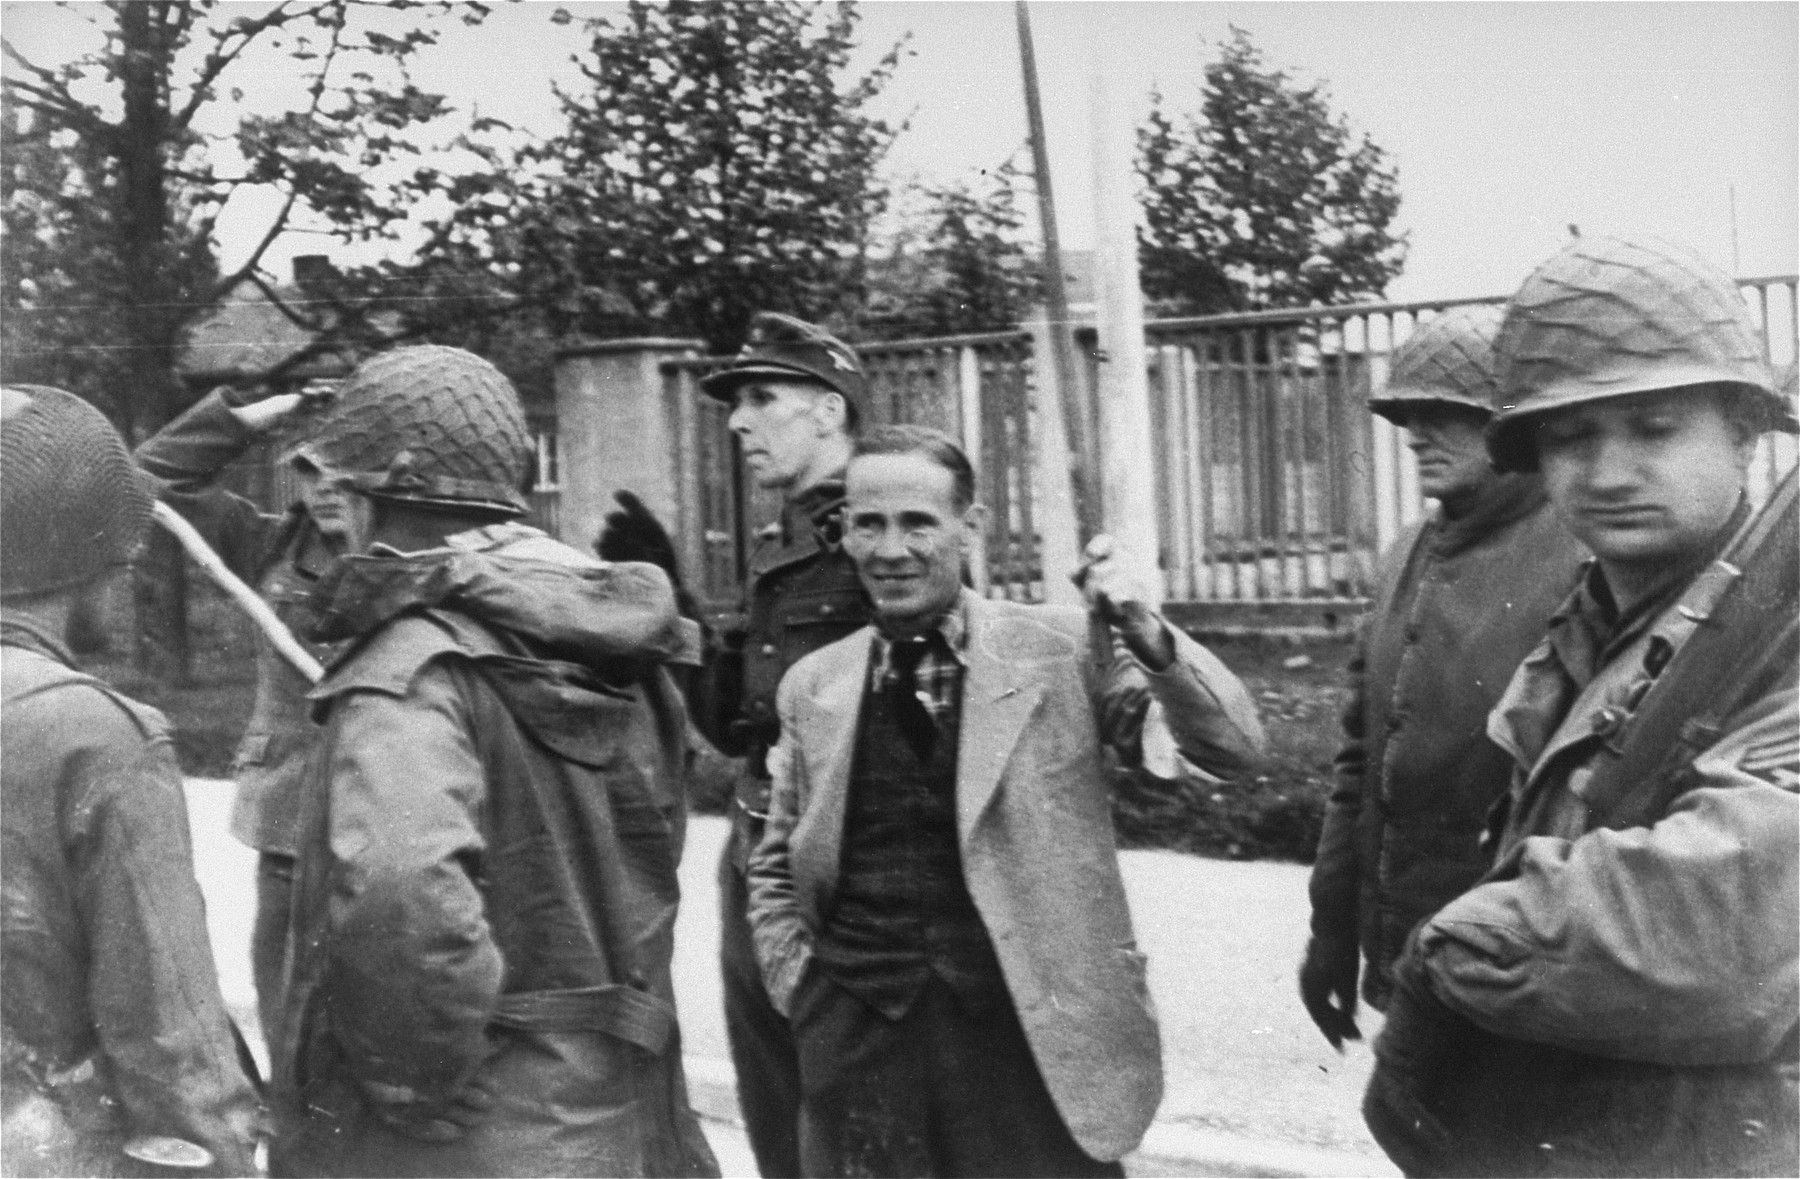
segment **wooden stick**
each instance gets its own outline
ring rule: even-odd
[[[312,684],[323,678],[324,669],[298,641],[263,598],[233,573],[192,524],[165,503],[158,502],[153,506],[156,522],[174,535],[188,554],[201,568],[257,626],[288,663]]]
[[[1030,22],[1026,0],[1016,0],[1016,19],[1036,192],[1044,247],[1044,271],[1050,368],[1045,374],[1056,387],[1068,457],[1068,478],[1080,544],[1084,544],[1102,529],[1098,448],[1092,436],[1093,419],[1076,368],[1070,316]],[[1045,357],[1040,350],[1035,359],[1041,371]],[[1061,463],[1054,464],[1052,472],[1061,472]]]

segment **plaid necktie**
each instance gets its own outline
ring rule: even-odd
[[[884,685],[888,705],[902,732],[922,763],[930,761],[937,734],[937,728],[929,708],[919,697],[917,674],[919,666],[929,649],[929,639],[926,635],[894,640],[890,646],[888,675]]]

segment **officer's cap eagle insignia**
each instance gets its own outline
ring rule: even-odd
[[[784,313],[762,312],[753,317],[750,332],[750,342],[746,344],[741,354],[752,351],[755,347],[776,344],[810,344],[822,348],[829,358],[834,369],[853,373],[857,371],[854,359],[845,345],[817,326]]]

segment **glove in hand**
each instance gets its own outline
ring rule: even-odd
[[[1363,1038],[1355,1021],[1360,948],[1354,940],[1326,940],[1316,936],[1309,939],[1298,974],[1299,987],[1302,1001],[1310,1017],[1333,1048],[1342,1053],[1344,1041]]]
[[[636,561],[655,564],[664,570],[679,590],[681,582],[675,545],[664,527],[635,494],[626,489],[614,492],[614,499],[621,506],[607,514],[602,532],[595,543],[595,551],[604,560],[614,562]]]

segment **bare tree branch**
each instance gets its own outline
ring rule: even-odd
[[[0,84],[29,100],[22,103],[26,108],[54,115],[66,121],[72,128],[96,135],[109,135],[116,132],[116,127],[102,120],[95,111],[70,96],[64,81],[53,72],[35,65],[18,52],[10,42],[0,39],[0,48],[9,59],[38,79],[36,83],[17,78],[4,79]]]
[[[208,295],[207,303],[214,303],[223,298],[241,282],[255,274],[265,253],[284,230],[292,210],[298,199],[298,192],[290,190],[281,210],[272,220],[270,225],[243,265],[215,283]]]
[[[183,106],[173,116],[172,123],[185,129],[199,109],[205,105],[211,85],[259,37],[270,29],[284,26],[292,20],[331,5],[321,4],[309,9],[296,9],[290,3],[281,3],[258,19],[240,18],[225,28],[212,33],[214,48],[207,56]]]

